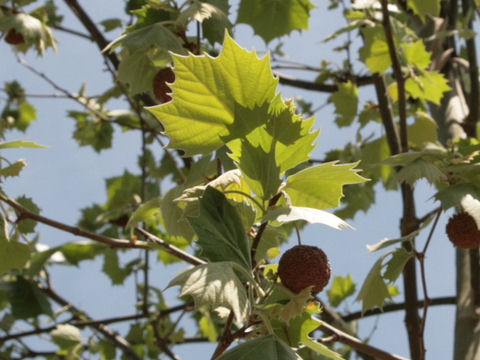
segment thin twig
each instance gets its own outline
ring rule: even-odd
[[[50,219],[32,212],[22,206],[15,201],[1,194],[0,195],[0,200],[8,204],[20,213],[20,219],[31,219],[66,232],[102,243],[112,248],[134,248],[145,249],[149,248],[148,243],[141,241],[131,241],[120,239],[116,239],[97,234]],[[205,264],[204,261],[168,243],[154,235],[136,226],[136,230],[144,235],[148,241],[163,248],[168,253],[193,265]]]
[[[405,310],[406,306],[405,302],[400,303],[396,303],[384,305],[382,309],[377,308],[368,310],[364,312],[360,311],[354,312],[340,317],[347,322],[381,314],[398,311]],[[430,303],[429,306],[455,305],[457,300],[456,296],[449,296],[447,297],[442,297],[434,298],[430,299]],[[426,304],[424,300],[419,300],[417,303],[417,307],[422,307]]]
[[[94,326],[95,329],[104,335],[106,339],[116,346],[120,348],[129,359],[136,360],[141,360],[137,353],[132,349],[128,341],[103,324],[99,324]],[[77,308],[72,304],[55,292],[53,288],[49,287],[50,288],[40,288],[43,292],[53,300],[62,306],[68,308],[74,315],[80,319],[85,319],[90,320],[89,316],[83,311]]]
[[[424,333],[428,311],[429,305],[431,301],[428,294],[425,266],[425,259],[427,250],[432,238],[442,211],[442,209],[437,210],[437,215],[432,226],[422,252],[416,254],[418,261],[419,259],[420,266],[421,280],[424,297],[423,316],[422,314],[420,329],[421,343],[424,344]],[[423,348],[424,355],[425,357],[425,348]]]
[[[23,66],[33,73],[40,77],[50,84],[51,86],[65,95],[65,97],[69,98],[73,100],[102,120],[107,121],[111,120],[104,114],[93,107],[89,103],[89,98],[75,95],[59,85],[46,75],[46,74],[39,71],[30,65],[22,58],[16,53],[15,54],[18,62]]]
[[[322,322],[318,329],[329,335],[335,336],[338,342],[340,342],[349,346],[353,349],[360,352],[373,356],[378,359],[383,360],[407,360],[406,358],[393,354],[384,351],[380,349],[370,345],[366,344],[362,341],[346,333],[341,331],[330,325],[324,322]]]
[[[298,79],[292,76],[283,74],[276,72],[275,74],[279,79],[280,84],[291,86],[302,89],[330,93],[335,92],[339,89],[337,84],[328,84],[312,82],[304,80]],[[373,83],[373,77],[360,77],[358,78],[348,79],[353,82],[358,86],[369,85]]]

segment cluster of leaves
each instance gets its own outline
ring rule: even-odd
[[[443,95],[450,88],[422,38],[412,29],[405,12],[394,6],[390,9],[394,42],[405,83],[408,116],[414,121],[407,128],[410,151],[392,156],[387,136],[364,136],[382,118],[376,101],[360,102],[357,79],[379,77],[386,83],[386,94],[394,116],[399,112],[398,82],[388,72],[393,65],[378,2],[356,2],[344,13],[348,24],[328,38],[327,42],[347,33],[356,32],[363,42],[358,56],[369,76],[355,76],[349,60],[337,71],[324,61],[315,82],[336,81],[336,90],[328,99],[334,106],[338,127],[358,126],[356,142],[328,153],[324,163],[312,166],[309,160],[319,132],[313,129],[314,119],[302,116],[294,100],[283,98],[277,91],[278,79],[272,72],[268,55],[259,59],[254,52],[243,49],[230,37],[234,26],[229,17],[229,0],[150,1],[128,0],[125,9],[131,19],[110,18],[100,22],[106,33],[120,29],[125,31],[104,49],[105,58],[113,57],[112,65],[119,82],[94,99],[87,96],[85,88],[68,96],[86,109],[67,112],[75,122],[74,137],[80,146],[90,146],[97,152],[111,147],[115,125],[142,132],[143,148],[139,161],[140,175],[128,173],[106,179],[106,202],[83,209],[78,227],[111,240],[127,238],[132,248],[138,242],[137,227],[141,227],[176,251],[149,246],[157,251],[157,260],[165,265],[181,260],[175,253],[191,249],[195,254],[193,266],[171,280],[169,286],[178,286],[185,310],[191,297],[196,305],[193,314],[200,334],[215,343],[220,336],[247,340],[221,355],[218,359],[311,359],[348,357],[348,350],[328,347],[312,339],[312,333],[321,325],[319,304],[311,299],[310,288],[295,295],[280,285],[274,260],[293,229],[308,223],[326,225],[339,230],[349,226],[343,219],[353,218],[359,211],[367,212],[375,201],[375,185],[380,182],[390,191],[402,183],[414,184],[422,177],[437,188],[435,196],[445,209],[459,205],[473,215],[479,213],[478,167],[480,146],[477,139],[457,140],[445,146],[437,142],[437,124],[428,114],[429,106],[439,105]],[[142,258],[124,256],[123,252],[93,241],[74,242],[47,249],[35,236],[35,222],[18,208],[38,215],[39,209],[27,196],[13,200],[0,192],[0,200],[19,205],[16,210],[3,210],[0,219],[0,328],[7,335],[20,320],[38,329],[42,315],[58,324],[49,331],[51,340],[58,346],[58,354],[77,359],[84,350],[105,359],[117,358],[115,343],[94,336],[87,338],[79,329],[82,321],[90,320],[85,313],[58,301],[49,284],[48,265],[55,264],[75,266],[98,257],[103,259],[103,271],[115,286],[123,284],[128,277],[149,270]],[[57,27],[61,21],[52,0],[28,13],[23,9],[35,0],[0,1],[0,32],[19,52],[33,49],[40,54],[56,45],[50,29]],[[150,285],[137,307],[149,320],[132,324],[125,338],[138,357],[158,358],[167,345],[184,341],[186,330],[172,320],[161,291]],[[269,1],[241,0],[235,24],[248,24],[266,43],[297,30],[306,29],[312,5],[309,0]],[[381,306],[399,291],[393,286],[407,262],[415,256],[415,251],[400,246],[379,256],[355,297],[362,303],[362,311]],[[3,85],[7,100],[0,115],[0,133],[10,129],[24,131],[35,118],[35,108],[26,99],[25,91],[16,81]],[[335,309],[357,292],[353,277],[336,275],[326,296]],[[421,22],[439,14],[440,1],[408,0],[405,5]],[[428,225],[428,218],[416,231],[398,239],[388,239],[368,247],[372,252],[409,242]],[[26,161],[12,161],[0,156],[0,180],[19,175]],[[160,159],[152,150],[161,129],[170,141]],[[108,110],[109,100],[127,96],[131,110]],[[8,343],[0,349],[0,356],[25,355],[16,343]],[[41,146],[21,140],[0,142],[0,149]],[[75,322],[63,319],[64,312],[71,312]],[[69,309],[54,310],[52,300]],[[356,167],[360,161],[365,172],[360,176]],[[343,204],[334,214],[324,210],[339,207],[343,196]],[[198,24],[197,36],[191,36],[194,24]],[[336,50],[349,50],[349,42]],[[331,9],[341,2],[331,0]],[[430,41],[446,35],[436,34]],[[466,30],[458,35],[469,36]]]

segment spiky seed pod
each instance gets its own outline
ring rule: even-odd
[[[15,30],[14,28],[11,28],[7,33],[5,37],[5,41],[10,44],[13,45],[17,45],[25,42],[23,35]]]
[[[298,293],[309,286],[313,286],[312,290],[312,294],[316,294],[322,290],[328,283],[331,275],[331,270],[329,261],[325,253],[319,247],[303,245],[297,245],[285,252],[280,259],[278,269],[278,273],[283,285],[295,293]]]
[[[480,244],[480,232],[473,217],[466,212],[462,212],[455,215],[450,218],[446,227],[446,231],[448,236],[450,240],[456,247],[464,249],[472,249],[477,248]]]
[[[175,79],[175,75],[171,67],[167,67],[160,70],[155,76],[153,80],[153,89],[155,96],[159,101],[163,103],[167,102],[171,100],[171,96],[169,94],[171,90],[167,83],[173,83]]]

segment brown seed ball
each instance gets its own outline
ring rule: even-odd
[[[312,294],[317,294],[328,284],[331,273],[330,263],[325,253],[320,249],[314,246],[301,245],[297,245],[285,252],[280,259],[278,269],[278,273],[283,285],[295,293],[299,293],[304,289],[310,286],[314,286],[312,289]]]
[[[14,28],[11,28],[7,33],[5,37],[5,41],[10,44],[13,45],[17,45],[25,42],[23,35],[15,30]]]
[[[171,90],[167,83],[173,83],[175,79],[175,75],[172,68],[166,67],[168,68],[161,69],[155,76],[153,80],[153,89],[155,96],[160,102],[164,103],[169,101],[173,98],[168,94],[172,91]]]
[[[450,240],[456,247],[464,249],[471,249],[478,248],[480,241],[480,232],[473,217],[467,213],[463,212],[455,215],[450,218],[447,225],[446,230],[448,236]]]

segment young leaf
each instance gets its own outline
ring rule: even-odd
[[[307,207],[318,209],[324,209],[338,207],[340,199],[343,195],[342,188],[344,184],[352,184],[364,182],[368,180],[358,175],[359,169],[355,169],[356,163],[338,165],[336,161],[308,168],[288,177],[284,190],[290,198],[292,205],[296,206]]]
[[[418,179],[425,178],[430,184],[434,184],[438,181],[444,177],[444,173],[441,171],[434,165],[422,159],[418,159],[413,162],[403,167],[396,175],[396,177],[399,183],[404,182],[413,185]]]
[[[263,220],[268,221],[274,220],[283,223],[302,220],[312,224],[323,224],[339,230],[343,228],[352,228],[350,225],[335,215],[325,211],[306,207],[301,207],[292,206],[288,207],[278,207],[268,210]]]
[[[241,219],[234,208],[228,201],[222,193],[208,186],[199,202],[199,207],[200,213],[198,217],[193,217],[187,218],[198,235],[198,244],[202,251],[202,254],[211,261],[233,261],[250,271],[251,267],[249,244]]]
[[[415,66],[419,69],[423,70],[427,69],[430,64],[431,53],[427,51],[423,42],[420,40],[415,42],[403,45],[403,49],[408,65]]]
[[[367,276],[357,296],[356,301],[362,301],[362,311],[363,313],[367,310],[376,306],[382,309],[385,299],[389,298],[390,296],[387,285],[382,277],[381,273],[384,256],[382,256],[373,266]]]
[[[275,335],[268,335],[266,336],[245,342],[222,354],[217,360],[295,360],[300,359],[296,353]]]
[[[352,279],[350,275],[345,276],[347,277],[335,276],[333,280],[331,287],[327,291],[329,301],[332,306],[337,307],[348,297],[354,294],[355,290],[355,284]]]
[[[308,22],[310,10],[315,6],[308,0],[291,0],[287,1],[267,0],[260,1],[256,0],[242,0],[238,12],[237,23],[245,23],[252,26],[256,34],[260,36],[268,43],[275,38],[290,34],[294,30],[300,31],[308,28]]]
[[[338,84],[338,90],[329,97],[329,102],[333,103],[335,107],[335,112],[338,116],[336,117],[335,121],[339,127],[351,125],[357,113],[358,103],[358,90],[355,84],[349,81],[347,82]]]
[[[21,196],[16,199],[17,203],[18,203],[30,211],[36,214],[39,214],[40,210],[36,204],[34,203],[32,199],[24,196]],[[29,219],[26,219],[19,221],[18,226],[17,224],[19,232],[26,234],[27,233],[33,233],[37,222],[33,220]]]
[[[175,83],[171,85],[173,100],[164,104],[149,108],[164,126],[166,135],[170,137],[169,147],[184,150],[186,156],[214,151],[223,145],[222,137],[236,138],[239,134],[229,132],[228,126],[237,121],[234,117],[236,104],[249,109],[262,105],[273,98],[278,80],[274,78],[269,63],[268,57],[259,59],[253,51],[249,52],[237,45],[229,35],[225,34],[224,46],[221,53],[216,59],[206,55],[185,57],[174,55],[174,68],[176,79]]]
[[[131,53],[128,49],[123,49],[121,59],[118,70],[118,79],[124,83],[129,84],[129,90],[131,94],[138,94],[144,92],[152,91],[153,80],[159,69],[148,56],[151,50],[147,48],[148,49],[141,49]],[[165,66],[170,60],[168,54],[166,52],[166,57]]]
[[[12,269],[16,269],[21,270],[25,266],[27,262],[30,258],[30,248],[26,245],[13,240],[8,238],[8,231],[7,224],[4,217],[0,213],[0,275]]]
[[[21,159],[6,167],[1,168],[0,171],[0,176],[3,177],[13,177],[18,176],[22,169],[27,165],[25,161],[26,160]]]
[[[134,228],[138,223],[142,222],[146,222],[152,219],[160,210],[161,198],[154,198],[144,203],[136,209],[129,219],[125,227],[128,228]]]
[[[202,23],[202,32],[204,37],[213,45],[216,43],[221,43],[226,30],[230,33],[233,25],[228,18],[228,15],[230,6],[228,0],[206,0],[203,2],[209,3],[215,6],[219,11],[215,12],[211,18],[205,19]]]
[[[197,266],[189,270],[184,271],[170,282],[168,287],[179,285],[181,288],[180,296],[189,295],[193,297],[197,307],[205,306],[215,308],[222,306],[228,308],[234,312],[236,320],[241,323],[246,319],[249,313],[249,304],[246,291],[240,280],[235,273],[230,262],[216,262]]]
[[[443,74],[433,71],[426,71],[421,75],[416,78],[417,79],[408,78],[405,83],[405,89],[412,97],[417,98],[423,101],[430,101],[438,105],[439,105],[444,92],[450,90],[450,86],[448,85],[448,81]]]
[[[422,148],[427,143],[433,143],[437,141],[437,124],[431,117],[424,113],[418,113],[415,123],[407,127],[408,140],[412,146],[418,148]]]
[[[360,58],[370,70],[373,73],[379,73],[381,74],[387,70],[391,65],[391,61],[388,49],[388,45],[386,41],[383,27],[379,26],[367,27],[361,29],[361,32],[364,38],[364,46],[359,50]]]

